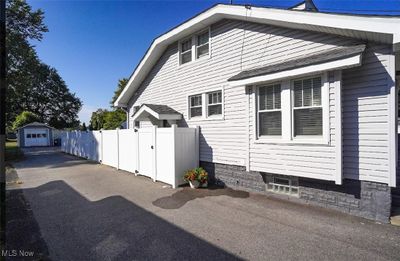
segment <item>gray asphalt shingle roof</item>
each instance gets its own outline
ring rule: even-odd
[[[166,105],[150,104],[143,104],[141,107],[145,106],[149,108],[159,114],[180,114],[178,115],[182,114],[178,112],[170,107]]]
[[[359,45],[347,46],[338,48],[324,52],[309,56],[305,56],[301,58],[297,58],[289,61],[285,61],[280,63],[268,65],[264,67],[256,68],[244,71],[237,74],[228,79],[228,81],[233,81],[245,79],[253,77],[266,75],[269,74],[298,68],[306,66],[319,64],[328,62],[353,56],[357,54],[361,54],[365,49],[365,44],[357,44]]]

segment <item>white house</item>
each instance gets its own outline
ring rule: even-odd
[[[180,126],[200,126],[200,164],[206,168],[215,181],[230,186],[262,192],[276,192],[335,209],[376,220],[387,221],[391,210],[391,190],[396,187],[397,147],[397,101],[396,76],[400,69],[400,17],[388,17],[318,13],[314,8],[303,11],[300,4],[293,10],[219,4],[188,20],[155,39],[134,71],[115,105],[128,109],[128,126],[144,128],[154,125],[165,128],[176,122]],[[158,113],[150,108],[160,104],[180,114]]]

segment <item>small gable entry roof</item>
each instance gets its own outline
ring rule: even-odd
[[[166,105],[148,104],[142,104],[139,109],[135,112],[131,119],[134,121],[139,120],[150,117],[151,116],[158,120],[179,120],[182,118],[182,114],[178,112],[170,107]]]
[[[290,28],[337,35],[357,39],[364,42],[372,41],[374,42],[393,45],[393,50],[400,50],[400,18],[396,17],[362,16],[364,15],[349,15],[315,12],[292,10],[286,10],[271,8],[248,6],[218,4],[192,18],[181,24],[155,39],[133,72],[127,84],[113,105],[120,107],[127,107],[129,101],[160,57],[169,45],[223,19],[231,19]]]

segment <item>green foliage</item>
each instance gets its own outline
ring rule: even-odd
[[[15,130],[27,124],[34,122],[41,122],[41,118],[37,115],[31,112],[27,111],[23,111],[22,113],[18,115],[13,123],[13,129]]]
[[[117,99],[127,84],[129,80],[130,79],[124,78],[123,78],[119,80],[117,88],[114,92],[114,94],[110,102],[111,107],[114,107],[114,103]]]
[[[196,167],[198,168],[191,169],[185,172],[184,179],[186,181],[195,181],[195,180],[199,181],[200,184],[203,184],[207,182],[208,180],[208,173],[201,167]]]
[[[71,93],[63,80],[55,69],[41,62],[31,44],[32,40],[40,41],[48,30],[44,22],[44,13],[40,10],[33,11],[29,5],[23,0],[8,0],[6,8],[6,26],[7,70],[8,95],[7,96],[7,123],[9,126],[22,111],[30,111],[36,114],[46,123],[57,128],[76,127],[79,123],[77,116],[82,104],[75,94]]]
[[[95,112],[93,112],[91,117],[89,129],[92,130],[98,130],[102,129],[109,130],[115,129],[120,127],[123,122],[126,121],[126,114],[123,110],[119,109],[118,109],[111,111],[100,109],[99,109]]]
[[[86,125],[84,121],[82,124],[82,125],[79,126],[79,130],[82,131],[87,131],[88,130]]]
[[[104,120],[105,118],[105,122],[103,126],[104,129],[109,130],[119,128],[124,121],[126,121],[126,114],[123,110],[119,109],[117,109],[113,111],[108,111],[105,115]]]

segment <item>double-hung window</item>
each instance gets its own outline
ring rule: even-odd
[[[190,101],[189,100],[190,118],[197,117],[201,117],[202,115],[202,95],[200,94],[198,95],[194,95],[189,97]]]
[[[180,63],[182,64],[190,62],[192,59],[192,38],[190,38],[186,40],[181,42],[180,45]]]
[[[209,30],[197,35],[196,44],[196,59],[206,56],[209,54]]]
[[[319,136],[323,134],[323,114],[321,92],[322,83],[321,82],[321,77],[316,77],[314,78],[310,78],[298,80],[294,80],[293,85],[293,113],[294,123],[293,136]]]
[[[213,92],[207,93],[208,99],[207,110],[207,114],[208,116],[217,115],[222,115],[222,91],[217,91]]]
[[[258,106],[259,132],[259,136],[280,136],[282,133],[282,124],[281,101],[281,84],[275,84],[273,85],[264,86],[258,88],[259,94]]]

